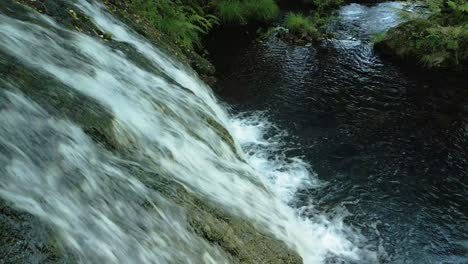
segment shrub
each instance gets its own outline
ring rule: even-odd
[[[274,20],[278,16],[279,12],[279,8],[274,0],[251,0],[251,1],[247,1],[246,6],[249,11],[251,19],[257,20],[261,22],[266,22]]]
[[[416,48],[424,52],[421,59],[424,64],[429,67],[435,67],[450,64],[459,65],[460,61],[464,61],[468,60],[467,54],[468,27],[458,26],[449,26],[445,27],[437,26],[429,28],[424,32],[424,36],[416,41]]]
[[[223,1],[218,4],[217,9],[217,13],[219,17],[224,23],[233,24],[243,24],[247,23],[247,18],[248,16],[247,11],[245,7],[241,2],[237,1]]]
[[[132,12],[143,18],[169,37],[174,43],[184,48],[191,49],[200,43],[201,34],[205,33],[218,22],[216,17],[204,14],[202,9],[180,4],[174,0],[127,0],[129,6]]]
[[[291,13],[290,13],[286,16],[285,23],[286,28],[288,28],[291,33],[299,35],[313,35],[317,33],[318,32],[313,22],[310,18],[308,18],[301,14]]]

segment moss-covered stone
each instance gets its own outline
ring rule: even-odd
[[[76,263],[73,256],[55,240],[49,227],[33,216],[27,213],[21,212],[11,207],[11,205],[0,198],[0,263],[8,264],[27,263],[48,263],[52,264],[67,263]]]
[[[416,62],[423,56],[416,48],[416,41],[418,40],[416,37],[415,32],[424,32],[427,28],[431,27],[431,23],[425,19],[419,19],[417,20],[410,21],[402,24],[389,30],[385,35],[381,36],[375,44],[375,48],[380,52],[384,54],[395,58],[407,60],[411,60]]]
[[[428,19],[421,18],[405,22],[391,29],[385,34],[379,37],[375,44],[376,50],[382,54],[388,57],[420,66],[427,69],[437,69],[461,71],[468,69],[468,27],[461,25],[456,26],[448,25],[441,25],[439,17],[432,17]]]
[[[269,234],[257,228],[247,220],[233,214],[216,204],[201,197],[196,193],[190,192],[181,184],[173,180],[167,179],[162,177],[156,173],[149,173],[133,167],[132,171],[146,186],[157,191],[182,207],[186,209],[188,220],[193,232],[209,242],[218,246],[229,256],[232,263],[261,264],[259,263],[278,264],[295,264],[302,263],[302,259],[298,254],[288,247],[282,242],[274,238]]]
[[[41,13],[51,17],[60,24],[66,27],[71,30],[88,34],[88,35],[100,38],[105,41],[108,41],[112,39],[112,33],[104,31],[94,24],[90,18],[84,14],[70,2],[66,1],[31,0],[14,0],[20,3],[30,7],[36,10]],[[16,10],[21,7],[15,7]],[[6,2],[11,1],[9,0],[5,0]]]
[[[49,113],[58,117],[70,119],[77,124],[97,142],[112,150],[122,149],[124,146],[120,145],[115,135],[113,127],[114,117],[107,109],[92,99],[79,93],[73,89],[69,87],[51,77],[34,70],[29,69],[19,63],[13,58],[1,52],[0,53],[0,79],[6,80],[14,84],[14,88],[20,89],[22,93],[30,97]]]

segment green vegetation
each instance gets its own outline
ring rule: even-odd
[[[274,0],[223,0],[218,2],[216,9],[216,13],[219,17],[223,23],[230,24],[242,25],[246,24],[250,21],[261,22],[269,22],[273,20],[278,16],[279,12],[279,8]]]
[[[301,35],[318,34],[318,31],[312,19],[301,14],[293,13],[289,13],[286,17],[285,21],[285,25],[289,30],[292,33],[297,35]]]
[[[204,35],[217,26],[230,25],[241,26],[251,23],[268,23],[274,20],[279,14],[279,8],[274,0],[156,0],[102,0],[113,13],[118,16],[143,36],[156,43],[167,52],[173,54],[196,70],[204,81],[210,84],[215,83],[214,74],[215,70],[212,64],[204,57],[207,53],[201,45],[201,41]]]
[[[423,66],[429,68],[463,68],[468,67],[468,3],[464,0],[427,0],[427,5],[431,11],[431,15],[426,18],[415,18],[388,31],[384,36],[380,36],[377,40],[376,47],[383,51],[402,59],[415,59]]]
[[[289,35],[284,33],[280,34],[281,38],[292,41],[299,44],[320,39],[325,35],[325,26],[329,20],[333,17],[335,10],[345,2],[342,0],[309,0],[304,2],[305,5],[309,5],[313,8],[308,15],[301,13],[290,13],[285,17],[284,26],[289,30]]]
[[[314,6],[315,10],[315,12],[323,13],[330,12],[330,11],[335,9],[343,4],[345,2],[342,0],[312,0],[310,1],[313,6]]]
[[[216,17],[204,12],[203,6],[198,5],[196,1],[191,2],[187,4],[181,1],[173,0],[135,0],[127,1],[131,13],[135,14],[144,19],[167,36],[176,44],[184,48],[190,49],[200,44],[201,34],[207,33],[218,21]]]
[[[173,42],[184,49],[192,49],[200,45],[201,36],[209,31],[221,22],[225,24],[244,25],[250,22],[267,22],[271,21],[277,17],[279,13],[279,8],[274,0],[225,0],[213,1],[197,0],[193,1],[187,0],[127,0],[125,1],[130,13],[134,14],[143,19],[168,37]]]
[[[372,36],[372,42],[374,43],[378,43],[384,41],[386,38],[386,33],[384,32],[380,32],[375,34]]]

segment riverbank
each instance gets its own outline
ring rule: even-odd
[[[423,68],[435,71],[462,72],[468,71],[468,3],[463,0],[448,1],[432,0],[423,1],[424,9],[410,13],[402,14],[407,16],[408,21],[394,28],[383,34],[378,36],[375,47],[380,53],[392,58]]]
[[[210,62],[209,49],[205,46],[208,38],[213,40],[213,36],[219,36],[219,32],[234,32],[245,31],[252,36],[259,37],[258,31],[267,32],[271,26],[283,26],[290,32],[287,37],[293,41],[298,40],[309,42],[320,38],[320,28],[328,16],[332,15],[333,11],[345,2],[341,0],[315,0],[292,3],[288,1],[260,0],[251,1],[235,0],[224,0],[211,2],[175,0],[164,0],[157,3],[145,0],[137,1],[124,1],[106,0],[104,2],[108,8],[141,34],[154,42],[161,42],[162,47],[189,65],[209,84],[214,84],[216,70]],[[298,19],[283,19],[289,11],[291,16]]]
[[[375,32],[384,31],[402,22],[398,10],[404,7],[402,3],[390,2],[371,6],[354,4],[344,6],[340,11],[338,20],[331,28],[335,33],[335,38],[323,42],[319,45],[299,46],[273,38],[260,42],[253,42],[230,60],[229,68],[219,82],[221,98],[233,106],[233,112],[252,117],[252,123],[262,127],[274,124],[261,140],[275,141],[275,129],[285,130],[283,141],[288,147],[283,148],[284,156],[299,158],[311,166],[321,184],[305,187],[297,192],[293,205],[301,210],[310,219],[324,215],[332,222],[344,217],[344,223],[367,237],[363,247],[377,253],[378,261],[358,261],[354,263],[465,263],[467,248],[465,244],[467,229],[466,203],[468,163],[468,130],[468,92],[465,79],[459,79],[416,70],[409,65],[403,69],[401,63],[383,58],[373,49],[372,37]],[[264,123],[257,121],[268,119]]]

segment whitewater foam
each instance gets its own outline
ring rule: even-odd
[[[115,41],[125,42],[131,45],[163,72],[165,76],[139,66],[121,51],[110,48],[100,41],[80,33],[69,31],[42,15],[38,15],[35,22],[26,22],[0,14],[0,49],[30,67],[51,76],[76,91],[92,98],[111,111],[115,117],[115,128],[131,137],[136,161],[144,162],[147,170],[157,170],[162,176],[177,180],[233,213],[251,220],[258,228],[269,232],[286,243],[300,254],[306,263],[321,263],[331,254],[351,260],[360,260],[361,250],[353,243],[357,238],[349,239],[349,231],[343,224],[342,219],[330,219],[321,215],[311,218],[301,217],[301,208],[297,210],[286,205],[293,200],[298,187],[320,185],[308,164],[299,158],[287,157],[282,139],[283,131],[277,129],[263,117],[255,114],[239,116],[230,119],[208,87],[200,81],[194,73],[166,55],[109,14],[100,4],[81,0],[76,5],[106,31],[111,32]],[[65,134],[73,139],[50,151],[51,155],[55,152],[73,168],[82,173],[88,189],[103,199],[96,208],[89,197],[72,196],[59,192],[57,185],[49,186],[50,182],[43,182],[50,173],[47,168],[50,164],[38,159],[39,173],[9,171],[11,179],[25,175],[38,182],[35,192],[23,188],[13,193],[15,181],[3,187],[2,196],[19,204],[23,204],[22,208],[47,220],[61,232],[69,245],[79,251],[82,261],[132,263],[130,255],[135,263],[171,262],[179,260],[190,262],[224,262],[222,254],[189,232],[181,215],[177,213],[169,217],[171,202],[161,200],[156,193],[146,189],[134,179],[123,179],[122,167],[107,163],[114,158],[102,154],[82,132],[70,123],[48,122],[55,134]],[[150,220],[151,216],[132,199],[149,199],[166,205],[158,211],[163,221]],[[139,222],[163,233],[145,233],[139,228],[133,233],[124,231],[131,226],[118,226],[115,221],[133,215],[124,223]],[[114,200],[113,193],[128,190],[141,193],[128,201],[127,196]],[[217,127],[217,123],[233,134],[234,146],[230,145]],[[28,207],[24,201],[38,202],[45,199],[46,211],[42,206]],[[189,248],[192,243],[199,243],[206,254],[195,256],[200,248]],[[106,192],[108,182],[119,181],[114,190]],[[55,177],[63,179],[67,173],[57,172]],[[19,168],[33,167],[25,160]],[[88,246],[81,245],[83,240],[95,241]],[[174,239],[183,244],[173,245],[167,242]],[[27,123],[19,123],[11,126],[17,129]],[[38,21],[49,24],[51,28],[42,27]],[[102,174],[108,178],[98,181]],[[266,137],[272,131],[276,136]],[[150,249],[160,248],[157,253]],[[178,233],[176,240],[172,232]],[[69,136],[68,130],[75,131]],[[174,253],[178,248],[181,254]]]

